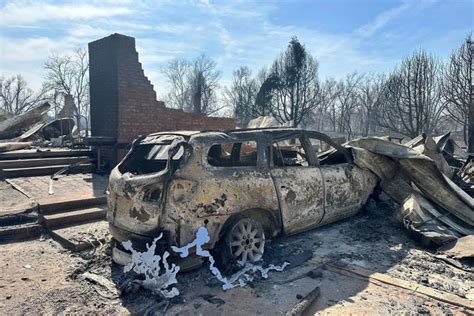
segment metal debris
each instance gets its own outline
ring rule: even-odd
[[[124,267],[124,273],[128,272],[132,270],[137,273],[145,275],[145,280],[140,281],[143,287],[161,295],[166,298],[171,298],[180,294],[179,290],[175,287],[172,287],[169,291],[167,287],[177,283],[176,275],[179,271],[180,267],[174,264],[169,264],[167,260],[169,256],[169,252],[165,251],[163,256],[155,255],[156,243],[163,236],[161,235],[154,239],[151,245],[147,245],[147,252],[142,252],[136,251],[133,247],[131,241],[122,242],[123,247],[132,253],[132,259],[131,263]],[[160,264],[162,264],[165,270],[163,274],[161,270]]]
[[[172,247],[173,251],[179,254],[183,258],[188,257],[190,248],[196,247],[196,254],[200,256],[208,258],[210,265],[210,272],[217,277],[217,279],[223,283],[222,288],[225,290],[233,288],[237,286],[244,287],[247,283],[252,281],[254,278],[253,274],[258,271],[264,279],[268,277],[268,272],[272,270],[279,271],[283,271],[284,269],[289,263],[286,262],[279,266],[276,266],[272,264],[266,268],[247,262],[243,268],[228,278],[222,276],[221,272],[219,270],[215,265],[215,260],[208,250],[204,250],[202,246],[209,242],[210,238],[206,227],[202,226],[197,231],[195,240],[188,244],[182,247]]]
[[[3,152],[16,150],[23,149],[29,147],[34,143],[32,142],[3,142],[5,143],[0,143],[0,152]]]
[[[96,288],[97,292],[102,296],[108,298],[113,298],[118,296],[119,292],[116,287],[114,283],[108,279],[100,275],[98,275],[94,273],[88,272],[83,273],[83,278],[97,284],[101,286],[107,290],[107,292],[105,292],[100,289]]]
[[[474,199],[453,182],[443,171],[445,163],[439,163],[445,159],[438,154],[431,153],[432,158],[425,155],[427,147],[433,147],[430,138],[422,137],[429,144],[419,145],[418,149],[412,148],[417,142],[401,145],[376,138],[362,138],[348,142],[346,146],[351,148],[355,164],[361,168],[365,168],[373,172],[379,177],[381,189],[401,206],[398,216],[408,230],[419,236],[425,245],[432,244],[441,245],[464,235],[472,234],[472,228],[474,224]]]

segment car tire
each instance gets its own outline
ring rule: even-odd
[[[227,232],[225,240],[226,248],[226,252],[231,259],[238,262],[242,267],[247,262],[258,262],[262,257],[264,252],[265,240],[265,234],[261,223],[251,218],[241,218],[231,225]]]

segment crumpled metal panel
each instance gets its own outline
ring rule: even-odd
[[[376,173],[380,176],[382,175],[382,189],[383,183],[391,180],[390,175],[397,171],[405,177],[407,183],[413,182],[426,198],[435,203],[436,206],[443,210],[447,211],[472,227],[474,224],[474,199],[463,191],[438,169],[435,161],[411,148],[375,138],[364,138],[352,141],[346,144],[351,147],[355,147],[356,156],[355,163]],[[391,190],[387,191],[390,196],[399,195],[399,200],[403,196],[410,192],[411,188],[390,186]],[[376,155],[385,156],[382,164],[375,165],[368,160],[374,161],[373,155],[364,155],[361,150],[366,150]],[[392,170],[386,174],[382,174],[382,170],[387,168]],[[379,162],[382,160],[376,158]],[[400,192],[403,188],[404,192]]]

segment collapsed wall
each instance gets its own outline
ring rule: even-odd
[[[209,117],[196,113],[187,113],[181,110],[167,108],[163,102],[157,100],[154,88],[150,81],[145,75],[135,45],[135,38],[115,33],[107,37],[89,43],[90,103],[91,127],[91,136],[96,137],[106,137],[114,139],[118,148],[123,147],[139,135],[144,135],[155,132],[164,131],[189,130],[200,130],[209,129],[222,130],[233,129],[236,125],[234,120],[230,118],[221,118]]]

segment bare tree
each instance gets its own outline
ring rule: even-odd
[[[164,73],[171,85],[171,89],[168,94],[166,102],[172,107],[177,108],[183,110],[189,106],[190,98],[187,77],[191,69],[191,65],[189,61],[182,59],[177,59],[168,63],[166,67],[162,69],[163,74]]]
[[[80,115],[88,117],[89,113],[89,84],[88,71],[89,67],[87,50],[80,48],[74,48],[74,55],[54,55],[50,57],[43,67],[47,70],[46,79],[46,85],[53,93],[52,102],[55,108],[57,114],[58,109],[62,106],[65,95],[71,95],[73,99]]]
[[[0,77],[0,108],[11,114],[16,115],[26,111],[46,101],[48,97],[45,86],[42,87],[39,92],[35,93],[32,89],[28,87],[27,83],[22,76],[18,74],[19,75],[9,78]]]
[[[405,59],[401,63],[389,76],[384,86],[379,104],[376,111],[378,125],[388,130],[412,137],[416,136],[423,132],[431,133],[436,126],[439,120],[444,108],[441,96],[441,75],[442,65],[439,60],[423,51],[420,51]]]
[[[192,99],[193,112],[197,113],[201,113],[209,116],[221,110],[224,106],[219,106],[216,93],[219,86],[220,71],[216,70],[216,62],[202,54],[193,61],[190,72],[187,77],[189,90],[191,93]]]
[[[450,117],[463,126],[463,132],[464,140],[468,147],[468,152],[474,152],[474,110],[473,97],[474,87],[473,83],[474,55],[474,47],[472,41],[472,35],[469,35],[463,44],[451,54],[449,62],[444,72],[443,92],[445,100],[447,103],[446,110]]]
[[[221,73],[216,68],[216,62],[202,54],[192,61],[189,61],[181,59],[170,62],[162,71],[166,76],[171,85],[171,88],[167,96],[169,104],[173,107],[181,109],[190,112],[201,113],[207,115],[211,115],[221,110],[224,106],[218,104],[217,91],[219,88],[219,81]]]
[[[321,85],[321,101],[319,105],[313,112],[313,116],[315,119],[316,125],[318,130],[325,130],[327,125],[329,125],[329,129],[335,132],[337,123],[336,106],[336,101],[339,91],[337,88],[337,81],[333,78],[327,78]]]
[[[296,37],[292,37],[287,49],[273,64],[272,69],[272,73],[278,80],[278,84],[274,92],[274,105],[272,108],[273,116],[282,123],[291,122],[292,126],[296,127],[311,111],[317,107],[320,101],[320,88],[318,78],[318,64],[314,58],[310,55]]]
[[[359,103],[361,107],[362,120],[361,123],[361,132],[363,136],[367,136],[370,132],[374,132],[377,126],[376,117],[376,106],[380,103],[380,99],[382,92],[385,80],[385,75],[367,75],[362,81],[359,90]]]
[[[251,76],[251,70],[247,67],[241,67],[233,72],[233,79],[230,87],[226,87],[224,90],[224,101],[227,106],[233,109],[234,117],[242,126],[247,125],[248,121],[258,116],[255,110],[255,102],[257,91],[256,81]]]
[[[359,112],[360,100],[359,95],[359,88],[363,78],[363,76],[354,71],[354,73],[347,75],[345,79],[341,80],[337,85],[336,89],[338,90],[336,95],[337,113],[336,120],[339,132],[347,134],[348,138],[353,138],[356,127],[355,124],[356,120],[354,115]]]

